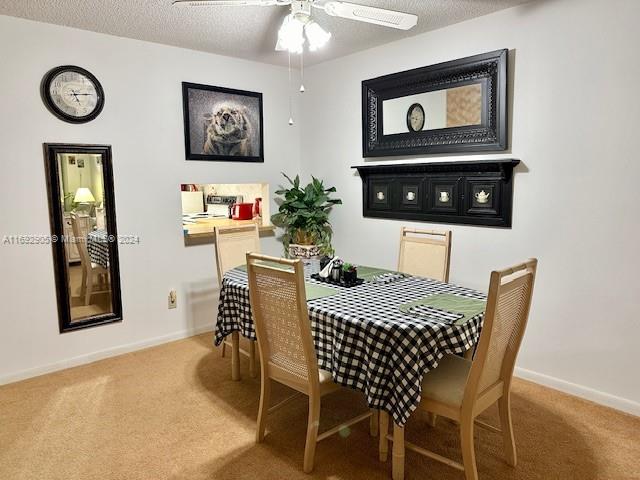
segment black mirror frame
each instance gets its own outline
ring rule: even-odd
[[[472,153],[488,151],[499,151],[507,149],[507,84],[508,50],[504,49],[469,57],[367,80],[362,82],[362,105],[363,157],[399,156],[444,153]],[[482,124],[473,126],[453,127],[416,132],[387,135],[383,135],[383,101],[389,99],[427,92],[457,87],[482,82],[485,86],[483,93]]]
[[[57,158],[58,154],[72,153],[101,155],[102,159],[103,171],[105,214],[109,235],[118,238],[117,231],[113,177],[111,146],[107,145],[95,145],[43,143],[47,182],[51,235],[56,241],[51,242],[53,252],[54,270],[57,295],[58,313],[60,333],[74,331],[90,327],[118,322],[122,322],[122,308],[118,250],[118,241],[109,242],[110,267],[113,313],[93,316],[72,323],[69,296],[69,283],[65,245],[61,240],[64,236],[64,222],[63,213],[60,207],[60,179]]]

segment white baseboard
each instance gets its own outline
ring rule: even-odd
[[[640,416],[640,403],[599,391],[550,376],[518,367],[516,367],[514,375],[521,378],[570,394],[637,416]]]
[[[41,375],[65,369],[90,363],[103,359],[151,347],[165,343],[186,338],[206,332],[213,332],[215,324],[211,324],[176,332],[166,335],[115,347],[88,354],[75,357],[43,366],[32,368],[9,374],[0,376],[0,385],[11,383]]]

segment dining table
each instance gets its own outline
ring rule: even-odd
[[[106,229],[97,229],[87,234],[87,249],[92,263],[107,268],[109,267],[109,236]]]
[[[445,354],[463,354],[475,346],[480,334],[484,312],[485,294],[466,287],[373,267],[357,267],[364,282],[350,287],[328,285],[311,277],[319,268],[309,264],[305,268],[305,281],[309,316],[319,367],[330,372],[335,383],[362,392],[370,409],[387,411],[397,425],[404,425],[420,402],[423,377],[429,371],[436,368]],[[226,337],[236,332],[250,340],[256,340],[256,335],[252,318],[246,266],[240,266],[227,272],[224,276],[220,294],[214,341],[216,345],[222,344]],[[473,308],[447,308],[452,303],[471,303]],[[239,363],[239,355],[234,344],[232,362]],[[428,299],[447,301],[442,304]]]

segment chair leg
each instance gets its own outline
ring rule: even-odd
[[[404,427],[399,426],[394,422],[393,440],[392,461],[392,480],[404,480],[405,447],[404,440]]]
[[[388,441],[387,436],[389,429],[389,414],[383,410],[379,410],[379,460],[382,462],[386,462],[388,457]]]
[[[222,343],[221,356],[223,358],[225,358],[226,352],[226,343],[224,342]]]
[[[314,468],[315,452],[316,448],[319,424],[320,408],[320,395],[311,395],[309,398],[309,405],[308,420],[306,440],[303,469],[305,473],[311,473]]]
[[[436,427],[437,415],[431,412],[428,412],[427,415],[428,421],[428,425],[431,427]]]
[[[512,424],[510,401],[510,392],[506,392],[498,401],[499,413],[502,433],[506,460],[508,464],[515,467],[517,462],[516,450]]]
[[[478,480],[478,477],[475,458],[474,443],[474,422],[473,418],[463,418],[460,422],[460,426],[461,446],[465,476],[466,480]]]
[[[235,330],[232,334],[232,380],[237,381],[241,380],[240,371],[240,363],[239,340],[239,333]]]
[[[84,305],[90,305],[91,295],[92,297],[93,281],[93,273],[90,269],[87,273],[86,277],[85,290]]]
[[[261,382],[261,391],[257,424],[256,439],[256,443],[261,443],[264,439],[266,424],[270,402],[271,388],[271,379],[264,374],[263,372]]]
[[[82,276],[80,294],[82,300],[83,302],[86,294],[86,292],[87,278],[86,280],[87,274],[86,270],[83,265],[82,270]]]
[[[378,436],[379,424],[379,410],[375,409],[371,409],[372,414],[370,418],[370,436],[374,437]]]
[[[251,340],[249,343],[249,360],[250,378],[257,378],[256,357],[256,341]]]

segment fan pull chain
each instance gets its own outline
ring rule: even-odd
[[[304,93],[305,92],[304,81],[304,49],[300,54],[300,60],[301,80],[300,93]]]
[[[290,126],[294,126],[294,122],[292,114],[292,96],[291,92],[292,88],[291,64],[291,53],[292,52],[288,51],[288,69],[289,91],[289,111],[290,115],[289,122],[288,122]]]

